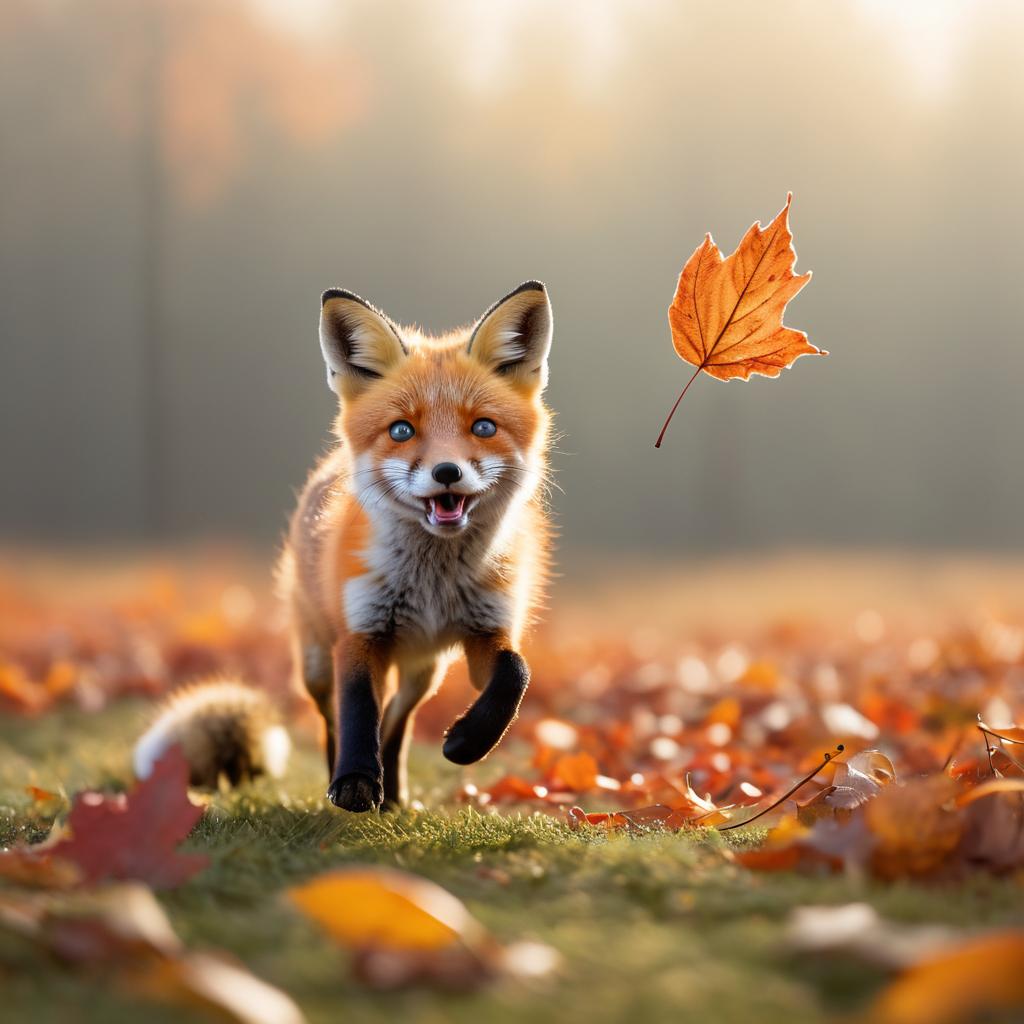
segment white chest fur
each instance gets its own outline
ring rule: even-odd
[[[342,594],[347,627],[352,632],[393,635],[398,642],[424,643],[443,647],[467,632],[509,630],[514,605],[507,589],[496,580],[493,559],[485,539],[471,534],[450,538],[436,537],[414,525],[401,523],[379,534],[365,554],[368,572],[347,581]]]

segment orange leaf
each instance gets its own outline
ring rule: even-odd
[[[600,826],[610,831],[626,830],[635,831],[647,831],[653,829],[662,829],[676,831],[685,825],[686,821],[682,814],[663,804],[657,804],[630,810],[611,812],[584,812],[582,808],[575,806],[566,811],[569,827],[576,830],[585,825]]]
[[[292,902],[327,931],[340,944],[352,950],[355,977],[372,988],[388,990],[411,985],[430,984],[450,990],[473,990],[497,977],[539,977],[557,967],[557,955],[547,947],[525,942],[502,948],[455,896],[430,881],[398,870],[374,867],[359,867],[332,871],[288,891]]]
[[[1016,726],[1010,726],[1003,728],[997,728],[987,725],[984,721],[979,720],[978,725],[981,730],[985,732],[1012,743],[1024,744],[1024,728]]]
[[[939,954],[915,967],[884,990],[872,1008],[870,1019],[885,1024],[946,1024],[980,1017],[984,1012],[1024,1006],[1024,931],[1010,931],[971,940],[959,948]]]
[[[999,748],[992,748],[990,752],[990,759],[995,770],[1001,775],[1005,777],[1013,777],[1020,778],[1024,777],[1024,768],[1018,761],[1003,750]]]
[[[963,831],[963,820],[956,806],[957,786],[943,774],[914,780],[902,786],[890,785],[865,806],[865,822],[875,841],[872,863],[875,873],[886,879],[927,873],[939,866],[959,842]]]
[[[552,774],[555,780],[570,790],[577,792],[589,790],[596,786],[598,777],[598,765],[593,756],[585,752],[572,755],[564,755],[555,762]]]
[[[45,888],[60,889],[73,887],[81,880],[81,874],[76,866],[70,861],[50,856],[49,852],[29,846],[18,846],[9,850],[0,852],[0,878],[9,880],[18,885]]]
[[[59,799],[59,795],[51,791],[32,785],[25,786],[25,792],[37,802],[43,803]]]
[[[702,370],[719,380],[748,379],[753,373],[774,378],[803,354],[828,354],[809,343],[805,333],[783,326],[783,317],[787,304],[811,278],[810,272],[797,276],[792,271],[796,256],[787,219],[792,197],[790,193],[783,209],[765,229],[758,222],[751,226],[733,253],[725,260],[709,234],[688,260],[679,277],[676,293],[668,313],[674,348],[683,360],[697,367],[666,420],[655,446],[659,448],[669,423],[684,394]]]
[[[486,792],[490,799],[495,802],[502,801],[521,801],[542,798],[546,793],[545,789],[515,775],[508,775],[494,783]]]

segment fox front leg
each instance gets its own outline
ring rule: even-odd
[[[529,682],[530,674],[526,662],[512,647],[508,637],[498,634],[489,634],[466,639],[465,648],[472,684],[481,691],[477,699],[448,730],[443,748],[444,757],[457,764],[466,765],[481,760],[497,745],[515,718]]]
[[[350,638],[335,648],[334,659],[337,716],[335,734],[338,744],[337,755],[327,795],[331,802],[342,809],[358,812],[380,809],[383,798],[383,772],[380,737],[381,715],[381,699],[387,667],[386,653],[381,643],[363,638]]]

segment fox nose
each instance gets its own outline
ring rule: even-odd
[[[444,462],[438,464],[433,468],[432,473],[433,479],[442,485],[449,486],[459,481],[462,477],[462,472],[457,464],[450,462]]]

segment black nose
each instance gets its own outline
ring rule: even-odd
[[[436,465],[433,469],[432,474],[434,480],[446,486],[450,486],[460,480],[462,476],[461,470],[457,464],[450,462],[444,462]]]

